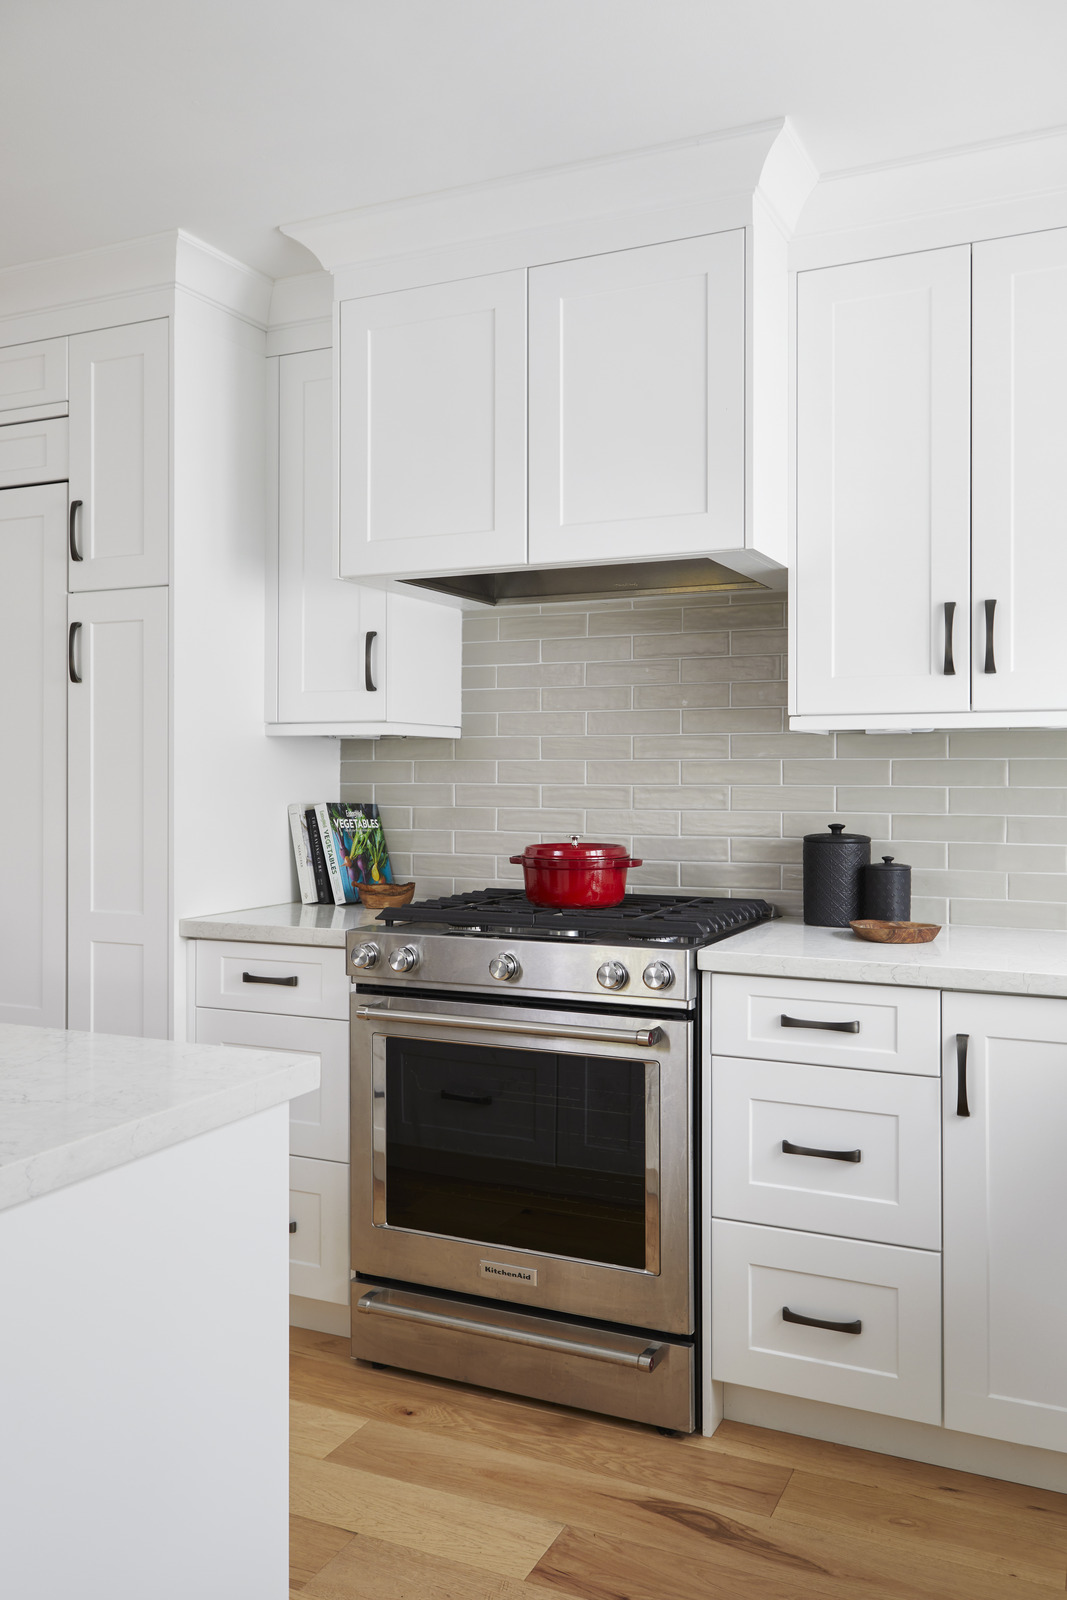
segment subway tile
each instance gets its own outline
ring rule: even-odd
[[[803,871],[801,866],[788,864],[783,864],[782,869],[782,890],[789,892],[794,897],[796,908],[798,912],[802,909],[803,885]],[[775,902],[780,910],[784,910],[783,900],[775,896]]]
[[[739,838],[731,841],[730,858],[733,862],[746,863],[773,862],[784,864],[800,864],[802,857],[802,845],[799,840],[775,838]]]
[[[745,655],[784,655],[788,646],[787,630],[783,629],[765,630],[739,631],[732,637],[731,652],[732,656]]]
[[[496,762],[489,760],[477,760],[457,758],[449,761],[422,761],[415,763],[415,783],[456,782],[494,782],[496,778]]]
[[[949,754],[955,757],[988,756],[1005,758],[1028,757],[1049,759],[1067,757],[1067,730],[1055,729],[970,729],[953,731],[949,735]]]
[[[701,759],[722,758],[728,754],[727,741],[720,736],[691,735],[674,734],[636,735],[634,739],[634,759],[681,759],[686,758]]]
[[[681,882],[685,887],[701,887],[716,891],[721,890],[746,891],[758,896],[769,897],[781,887],[781,869],[773,864],[736,864],[727,862],[708,866],[686,865],[682,867]]]
[[[536,711],[541,707],[540,691],[536,688],[514,689],[503,689],[467,690],[463,696],[463,707],[464,717],[471,713],[522,711]]]
[[[541,792],[541,803],[547,807],[560,808],[586,806],[596,806],[601,808],[628,807],[630,800],[630,787],[622,785],[595,785],[591,784],[576,786],[544,786]]]
[[[380,740],[376,746],[375,762],[397,759],[409,760],[424,759],[447,759],[453,754],[456,741],[451,739],[445,740],[432,737],[409,737]]]
[[[496,827],[496,814],[493,808],[483,809],[468,807],[426,805],[414,808],[413,821],[416,829],[443,829],[494,832]]]
[[[1067,817],[1013,817],[1006,820],[1006,840],[1011,843],[1067,844]]]
[[[400,828],[390,827],[387,836],[391,858],[394,862],[397,851],[410,854],[415,851],[446,852],[458,847],[454,845],[454,833],[447,829]],[[467,835],[478,840],[477,850],[485,849],[484,834]]]
[[[703,787],[635,786],[633,794],[633,809],[689,809],[704,810],[727,809],[729,791],[726,786],[715,786]]]
[[[451,805],[453,801],[453,788],[451,784],[438,783],[432,784],[400,783],[375,785],[375,798],[379,806]]]
[[[781,832],[784,837],[801,838],[809,834],[826,834],[830,822],[837,821],[845,823],[848,832],[868,835],[872,840],[887,839],[890,835],[890,817],[886,814],[839,811],[836,816],[827,810],[806,812],[783,812],[781,819]]]
[[[940,732],[886,733],[841,732],[836,735],[838,756],[877,759],[891,758],[913,759],[923,757],[942,758],[948,754],[948,735]]]
[[[832,812],[834,808],[834,791],[832,787],[800,786],[791,787],[786,791],[782,787],[735,785],[730,790],[730,805],[732,810],[782,810],[784,801],[790,805],[812,810],[823,808]]]
[[[645,835],[652,834],[675,837],[679,834],[679,812],[669,810],[659,811],[607,810],[589,809],[586,814],[587,831],[591,834],[599,834],[610,838],[616,834],[631,836],[639,829]]]
[[[943,926],[949,922],[949,909],[947,900],[927,897],[913,897],[911,911],[913,920],[933,923]]]
[[[828,767],[826,760],[816,759],[786,760],[783,765],[783,778],[786,783],[799,783],[820,784],[831,782],[839,786],[888,785],[890,778],[890,765],[888,761],[866,760],[836,760]]]
[[[529,841],[528,833],[518,832],[510,834],[498,831],[481,831],[467,832],[459,829],[453,836],[452,848],[458,853],[474,853],[491,850],[497,854],[497,872],[502,858],[506,860],[509,855],[521,853]],[[424,848],[433,849],[438,847],[428,844]]]
[[[539,658],[539,644],[536,639],[520,640],[509,640],[480,642],[474,641],[464,643],[463,658],[465,665],[535,663]]]
[[[484,784],[457,784],[455,792],[455,803],[459,806],[498,806],[525,807],[538,805],[542,799],[538,785],[513,785],[488,783]]]
[[[468,613],[463,616],[462,633],[464,642],[482,642],[495,641],[500,637],[499,628],[499,618],[494,614]]]
[[[582,783],[587,775],[586,762],[579,760],[568,761],[531,760],[526,761],[498,763],[497,779],[501,784],[520,783]]]
[[[734,706],[786,706],[788,699],[788,684],[784,681],[772,681],[768,682],[743,682],[730,684],[730,704]]]
[[[580,663],[551,662],[539,664],[526,664],[518,666],[502,666],[496,669],[498,685],[504,689],[518,688],[575,687],[584,685],[584,666]]]
[[[497,825],[504,831],[529,830],[537,837],[548,840],[558,837],[565,838],[572,834],[584,832],[584,813],[582,809],[566,810],[531,809],[524,810],[500,810],[497,814]]]
[[[782,677],[782,658],[777,656],[710,656],[697,658],[682,658],[681,663],[681,678],[683,682],[709,682],[770,681]]]
[[[1037,758],[1011,758],[1009,765],[1009,781],[1012,785],[1053,786],[1067,787],[1067,759]]]
[[[700,836],[762,837],[779,838],[782,831],[781,816],[768,812],[737,813],[726,810],[701,811],[697,810],[683,810],[681,817],[681,831],[683,835]]]
[[[627,761],[588,762],[586,777],[589,783],[669,783],[675,785],[680,782],[680,763],[676,760],[631,760]]]
[[[780,784],[781,763],[774,761],[746,761],[727,759],[717,761],[689,760],[682,763],[682,783],[705,782],[736,784]]]
[[[582,712],[514,712],[502,714],[498,720],[498,733],[505,736],[526,734],[542,738],[548,735],[581,735],[585,729],[586,714]]]
[[[696,633],[684,635],[670,634],[636,634],[633,639],[633,659],[656,657],[686,658],[691,657],[728,659],[729,635],[724,633]]]
[[[639,662],[627,659],[616,661],[593,661],[586,666],[586,682],[588,686],[627,684],[641,687],[677,683],[679,678],[679,664],[677,660],[669,659]]]
[[[894,785],[1004,786],[1008,782],[1007,762],[994,760],[967,760],[956,759],[921,760],[897,759],[892,760],[892,781]]]
[[[490,689],[495,687],[497,683],[497,668],[493,666],[463,666],[461,672],[461,686],[463,691],[478,689]]]
[[[634,707],[641,709],[669,708],[688,709],[715,708],[725,707],[730,704],[730,686],[724,683],[716,684],[684,684],[646,687],[638,686],[634,688]]]
[[[627,686],[598,686],[578,688],[550,688],[542,691],[541,708],[546,711],[605,711],[627,709],[631,704],[631,689]],[[529,707],[516,707],[513,709],[534,709]]]
[[[872,839],[871,849],[872,861],[878,861],[887,854],[892,855],[895,861],[917,868],[943,869],[956,864],[950,860],[950,847],[946,842],[909,841],[902,847],[899,841],[886,838]],[[979,862],[962,864],[984,870],[987,863]],[[996,863],[988,863],[991,868],[995,868]]]
[[[637,710],[593,712],[588,713],[588,732],[592,735],[628,734],[632,736],[679,733],[682,713],[678,710]]]
[[[497,731],[497,714],[479,713],[473,713],[465,709],[461,719],[462,737],[492,737]]]
[[[435,876],[418,879],[416,893],[419,899],[427,899],[441,897],[457,892],[455,879],[451,877]]]
[[[366,785],[381,782],[416,782],[415,763],[411,761],[383,761],[377,762],[354,762],[341,764],[341,782],[354,785]]]
[[[1013,872],[1008,877],[1008,894],[1012,900],[1045,901],[1067,903],[1067,877],[1062,873],[1047,873]]]
[[[785,608],[783,600],[765,600],[761,598],[746,605],[724,607],[701,605],[685,606],[683,626],[685,632],[727,628],[731,630],[780,628],[785,620]]]
[[[651,837],[634,833],[631,845],[634,854],[646,860],[676,861],[684,865],[691,862],[728,861],[729,841],[725,838],[706,837],[668,838],[661,836]]]
[[[390,835],[389,856],[394,883],[409,880],[415,875],[412,863],[413,857],[409,851],[393,849]]]
[[[606,610],[599,612],[591,612],[589,616],[589,635],[618,634],[622,632],[648,634],[655,632],[670,633],[680,633],[680,608],[661,607],[657,608],[636,608],[620,615],[619,610]]]
[[[893,819],[892,836],[894,841],[915,839],[936,841],[999,842],[1005,838],[1005,823],[1002,817],[915,814],[911,815],[896,814]]]
[[[631,640],[629,636],[600,635],[589,638],[544,640],[541,647],[541,659],[546,662],[567,663],[626,661],[632,658]]]
[[[629,735],[583,737],[567,736],[544,737],[541,742],[541,755],[548,760],[580,758],[612,760],[629,758],[632,747],[632,740]]]
[[[682,712],[682,728],[687,732],[718,733],[781,734],[783,714],[780,710],[757,708],[730,708],[715,710],[687,710]]]
[[[1053,788],[1025,788],[1014,787],[1001,789],[955,788],[949,789],[949,806],[951,811],[962,814],[1025,815],[1057,816],[1067,814],[1067,791]]]
[[[382,823],[387,836],[392,829],[404,830],[413,828],[413,808],[400,806],[382,807],[381,814]],[[342,799],[356,799],[361,798],[342,795]]]
[[[340,742],[340,759],[342,764],[351,761],[373,759],[376,745],[378,741],[369,739],[345,739]]]
[[[1063,845],[1032,843],[988,843],[953,843],[948,846],[948,864],[954,868],[970,870],[976,869],[999,870],[1022,873],[1067,873],[1067,848]]]
[[[628,883],[645,892],[677,892],[679,885],[679,865],[673,862],[649,861],[640,868],[631,870],[628,876]]]
[[[950,902],[949,918],[952,924],[960,925],[1047,930],[1067,930],[1067,906],[1040,902],[971,900],[958,899]]]
[[[877,810],[891,813],[904,812],[931,814],[949,809],[948,792],[943,788],[894,786],[890,788],[876,787],[839,787],[837,793],[838,808],[842,813],[849,810]]]
[[[416,876],[427,873],[445,875],[450,872],[457,874],[461,872],[479,879],[484,883],[485,879],[496,871],[496,856],[469,856],[426,854],[415,853],[412,864],[412,869]]]
[[[538,756],[538,740],[528,737],[464,737],[456,743],[456,755],[464,759],[481,760],[534,759]]]
[[[832,735],[782,732],[776,731],[769,735],[761,731],[748,733],[741,730],[732,734],[730,742],[731,755],[748,758],[777,757],[815,759],[831,759],[834,755],[834,740]]]
[[[979,899],[988,900],[1007,898],[1007,876],[1004,872],[982,871],[933,870],[924,868],[913,871],[912,882],[913,893],[920,896],[936,896],[951,899],[959,897],[975,900]]]
[[[518,615],[510,611],[499,618],[499,638],[508,640],[533,639],[540,641],[564,637],[584,636],[587,632],[587,614],[568,610],[560,612],[554,610],[541,613]]]

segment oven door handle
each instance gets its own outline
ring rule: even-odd
[[[354,1019],[361,1021],[394,1021],[410,1024],[510,1034],[525,1037],[571,1040],[587,1040],[611,1044],[651,1047],[661,1038],[661,1031],[658,1027],[636,1030],[593,1028],[530,1022],[515,1022],[478,1017],[460,1017],[435,1013],[410,1012],[378,1006],[355,1006]]]
[[[450,1301],[446,1311],[431,1297],[388,1288],[369,1290],[359,1298],[356,1307],[357,1313],[382,1315],[402,1320],[501,1340],[624,1366],[651,1373],[666,1352],[666,1346],[639,1338],[596,1330],[575,1330],[573,1336],[559,1332],[548,1332],[538,1318],[508,1311],[468,1306]]]

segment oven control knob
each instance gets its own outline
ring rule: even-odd
[[[514,979],[520,976],[520,964],[518,959],[513,953],[503,953],[492,958],[489,964],[489,970],[492,977],[499,981],[506,981]]]
[[[654,990],[664,989],[668,988],[673,984],[675,976],[673,969],[666,963],[661,961],[654,961],[645,968],[643,975],[643,980],[646,986]]]
[[[418,965],[419,957],[418,950],[411,946],[406,946],[394,950],[389,957],[389,964],[393,971],[400,973],[410,972]]]
[[[615,990],[622,988],[629,981],[629,974],[625,966],[617,961],[609,961],[600,966],[597,972],[597,982],[606,989]]]
[[[370,942],[357,947],[352,951],[351,962],[352,967],[359,969],[368,969],[377,966],[380,960],[381,952],[377,944]]]

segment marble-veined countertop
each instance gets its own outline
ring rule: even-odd
[[[268,906],[182,919],[178,925],[181,937],[248,942],[259,942],[344,947],[347,930],[367,926],[375,921],[378,913],[359,904],[340,906],[292,903]]]

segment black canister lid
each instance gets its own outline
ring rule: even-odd
[[[833,846],[843,842],[850,842],[870,844],[870,836],[856,833],[848,833],[844,831],[845,825],[841,823],[828,824],[828,832],[805,835],[803,841],[806,845],[825,846]]]
[[[892,855],[884,855],[880,863],[871,863],[867,870],[872,871],[898,873],[907,872],[911,870],[909,865],[897,862]]]

